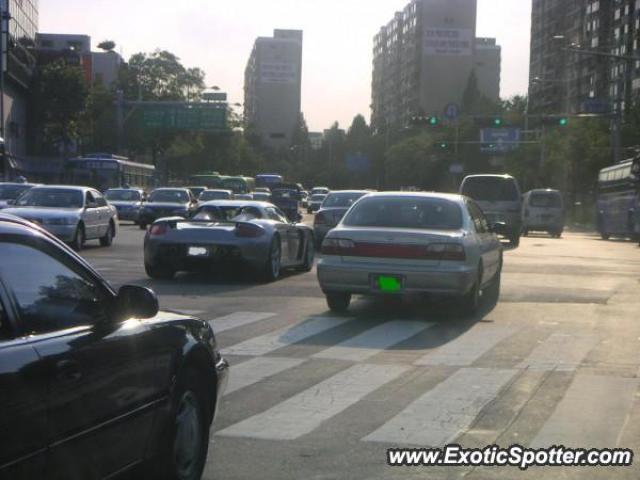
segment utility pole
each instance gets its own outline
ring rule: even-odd
[[[0,137],[2,141],[0,143],[0,154],[4,169],[4,175],[5,179],[9,180],[9,167],[6,148],[5,121],[5,75],[8,68],[8,41],[7,41],[9,26],[10,14],[8,10],[8,0],[0,0]]]

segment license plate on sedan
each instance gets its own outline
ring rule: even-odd
[[[400,292],[403,288],[403,281],[402,277],[395,275],[377,275],[373,277],[373,283],[374,289],[380,291],[384,293],[395,293]]]
[[[204,257],[208,256],[210,252],[208,248],[204,247],[192,246],[188,248],[187,254],[188,256],[197,257]]]

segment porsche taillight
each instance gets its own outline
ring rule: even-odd
[[[150,228],[149,232],[150,236],[162,236],[166,234],[168,232],[169,228],[167,224],[165,223],[159,223],[157,224],[153,224]]]
[[[236,225],[235,232],[236,237],[248,238],[256,238],[262,236],[265,232],[265,230],[257,225],[240,223]]]

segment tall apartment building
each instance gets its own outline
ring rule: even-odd
[[[0,3],[3,8],[7,8],[10,18],[9,22],[7,47],[5,80],[3,96],[4,110],[4,130],[5,150],[11,156],[24,156],[26,152],[27,109],[28,91],[35,67],[35,58],[33,54],[33,48],[38,27],[38,0],[5,0]],[[8,175],[9,164],[0,165],[0,174]]]
[[[400,12],[396,12],[392,20],[380,30],[374,38],[372,90],[372,126],[377,129],[390,125],[397,127],[405,126],[414,114],[440,115],[448,103],[460,104],[471,73],[475,70],[481,93],[493,100],[499,100],[500,68],[500,48],[493,39],[476,39],[477,0],[413,0]]]
[[[244,114],[245,128],[252,133],[259,136],[265,146],[276,148],[288,148],[301,112],[301,84],[303,31],[298,30],[274,30],[273,37],[257,37],[245,71],[244,100]]]

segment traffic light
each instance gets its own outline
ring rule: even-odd
[[[479,128],[503,128],[505,125],[505,120],[500,116],[493,115],[491,116],[475,116],[474,121]]]
[[[558,122],[560,126],[567,126],[569,122],[569,119],[566,117],[561,117]]]
[[[569,117],[562,115],[546,115],[542,117],[542,124],[551,127],[555,127],[559,126],[561,127],[565,127],[569,125]]]
[[[436,116],[414,116],[410,118],[410,123],[415,126],[430,126],[434,127],[439,125],[439,118]]]
[[[502,118],[498,117],[496,118],[494,118],[493,123],[495,127],[501,127],[503,125],[503,121]]]
[[[429,117],[429,125],[433,126],[437,126],[439,123],[439,118],[436,116],[433,116]]]
[[[451,145],[447,142],[445,141],[441,141],[439,142],[435,142],[433,146],[435,150],[449,150],[450,146]]]

